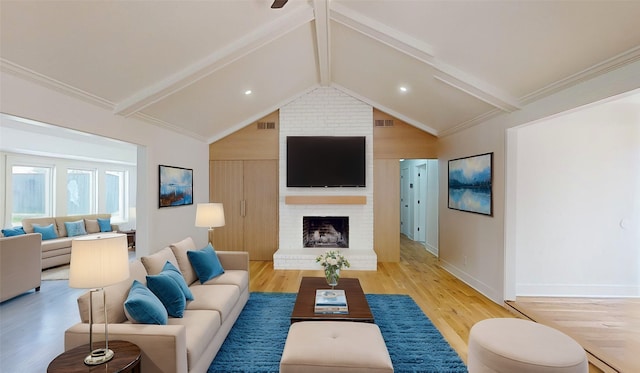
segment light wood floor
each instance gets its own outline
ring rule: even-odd
[[[532,297],[518,297],[516,301],[508,304],[534,321],[556,328],[571,336],[583,346],[591,356],[590,361],[606,372],[640,372],[640,299],[627,298],[621,299],[568,298]]]
[[[505,306],[496,304],[451,275],[439,266],[437,258],[425,251],[422,246],[403,237],[401,241],[401,263],[379,263],[377,272],[345,270],[342,277],[358,277],[366,293],[407,294],[412,297],[466,363],[467,345],[469,330],[478,321],[493,317],[517,317]],[[30,292],[0,304],[0,372],[44,372],[50,361],[63,351],[63,340],[64,330],[79,321],[76,299],[84,290],[69,288],[66,280],[43,282],[41,291],[37,293]],[[582,339],[564,327],[571,325],[582,325],[591,337],[588,342],[602,347],[605,357],[615,355],[624,362],[636,364],[640,355],[637,330],[640,313],[633,301],[609,305],[599,310],[600,300],[589,299],[577,306],[574,300],[558,300],[542,299],[529,301],[519,299],[517,303],[535,303],[538,309],[525,310],[537,321],[548,324],[555,314],[559,328],[578,340]],[[250,290],[266,292],[296,292],[302,276],[323,276],[321,271],[274,270],[272,262],[252,261]],[[619,334],[615,337],[602,337],[607,329],[614,330]],[[619,371],[626,373],[638,373],[637,365],[629,365],[631,370],[625,369]],[[622,308],[629,310],[629,314],[619,314]],[[597,368],[590,366],[590,372],[601,372]],[[546,312],[553,316],[538,317]]]

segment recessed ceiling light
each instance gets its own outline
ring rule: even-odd
[[[404,93],[408,91],[408,88],[405,86],[400,86],[400,91]]]
[[[251,95],[252,93],[252,91],[251,90],[247,90],[243,93],[246,95]]]

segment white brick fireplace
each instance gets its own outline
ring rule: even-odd
[[[303,248],[303,216],[313,216],[349,217],[349,248],[339,249],[347,258],[351,264],[351,269],[362,270],[377,270],[377,259],[373,246],[373,111],[372,107],[334,88],[319,88],[282,107],[280,111],[279,216],[279,249],[274,255],[274,269],[322,269],[315,261],[316,257],[327,250],[338,250],[325,248]],[[286,136],[366,136],[366,188],[287,188],[286,183]],[[291,196],[349,196],[364,197],[365,202],[321,204],[307,203],[287,203],[286,198]]]

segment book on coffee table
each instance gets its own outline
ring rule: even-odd
[[[348,307],[345,292],[344,290],[334,289],[317,289],[314,308],[314,313],[325,314],[348,314]]]

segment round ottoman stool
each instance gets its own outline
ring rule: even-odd
[[[586,352],[575,340],[563,333],[550,327],[531,321],[513,318],[494,318],[481,321],[473,326],[470,331],[468,347],[468,368],[470,373],[498,372],[503,373],[537,373],[541,372],[566,373],[588,373],[588,363]]]

